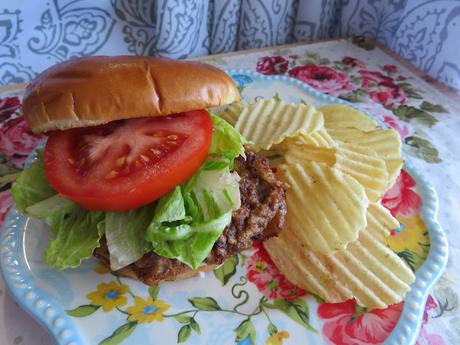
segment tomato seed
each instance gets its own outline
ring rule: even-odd
[[[70,158],[68,158],[68,162],[70,165],[74,165],[75,164],[75,160],[74,160]]]
[[[157,149],[151,148],[150,149],[150,150],[153,154],[158,155],[162,154],[161,153],[161,151]]]
[[[116,165],[119,167],[123,166],[126,160],[126,156],[121,156],[123,157],[119,157],[116,161]]]
[[[176,135],[168,135],[167,138],[174,141],[178,139],[178,136]]]
[[[113,178],[117,176],[118,174],[118,172],[114,170],[110,171],[105,177],[107,179]]]
[[[149,162],[150,160],[150,158],[142,154],[141,153],[140,158],[145,162]]]

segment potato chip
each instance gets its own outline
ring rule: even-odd
[[[305,144],[310,146],[326,148],[331,148],[337,146],[337,142],[330,136],[328,132],[325,128],[321,128],[309,134],[300,133],[292,138],[287,138],[279,145],[284,146],[294,143],[299,144]]]
[[[367,220],[368,224],[367,228],[369,232],[374,238],[379,239],[382,243],[386,243],[386,239],[390,234],[391,231],[400,227],[399,221],[391,215],[390,211],[380,204],[378,203],[371,203],[367,211]]]
[[[312,146],[298,141],[294,141],[281,146],[285,149],[284,154],[285,162],[289,164],[316,162],[323,163],[336,168],[342,172],[355,178],[365,189],[367,196],[370,201],[377,201],[383,196],[388,184],[388,174],[384,160],[377,156],[376,152],[371,149],[351,144],[343,143],[336,147],[328,148]]]
[[[232,103],[224,109],[220,111],[217,112],[218,115],[233,126],[234,126],[238,119],[242,111],[246,111],[247,103],[244,101],[240,102]]]
[[[374,202],[379,200],[385,192],[388,184],[389,174],[388,174],[385,162],[382,158],[378,157],[376,152],[368,147],[344,143],[337,147],[335,157],[336,161],[334,167],[346,174],[351,176],[357,180],[365,189],[368,199]]]
[[[328,130],[331,136],[336,140],[357,145],[374,150],[378,156],[384,159],[389,176],[388,179],[387,189],[393,185],[399,175],[402,166],[404,161],[401,155],[401,150],[402,144],[398,133],[392,129],[379,129],[369,132],[365,132],[354,129],[349,129],[345,130]]]
[[[278,166],[277,176],[283,181],[290,185],[286,197],[288,210],[287,215],[287,220],[293,232],[300,242],[319,252],[328,253],[335,250],[344,249],[349,242],[355,241],[358,237],[359,230],[366,226],[366,210],[369,203],[362,186],[353,178],[342,173],[338,169],[316,162],[301,164],[286,164]]]
[[[339,303],[354,298],[360,306],[371,308],[385,308],[389,305],[400,302],[406,294],[415,278],[413,273],[406,263],[383,242],[380,235],[374,237],[375,233],[381,234],[383,228],[387,234],[391,226],[396,225],[391,217],[381,206],[373,205],[367,210],[368,226],[360,232],[359,239],[349,244],[346,249],[327,254],[315,252],[298,241],[289,223],[279,236],[264,242],[265,247],[276,265],[289,281],[297,286],[313,293],[330,303]]]
[[[235,125],[235,129],[239,131],[245,138],[253,143],[252,149],[257,152],[262,149],[266,150],[270,149],[273,145],[281,143],[286,138],[293,137],[300,133],[309,134],[323,128],[324,121],[321,113],[311,106],[290,104],[275,99],[265,100],[263,99],[248,105],[240,115]]]
[[[331,104],[322,107],[318,110],[323,113],[325,126],[328,129],[354,128],[366,131],[371,131],[380,127],[377,122],[362,112],[352,108],[344,105],[335,104]]]
[[[295,163],[306,164],[313,162],[324,163],[330,166],[334,165],[336,161],[336,148],[319,147],[307,144],[300,142],[291,142],[291,143],[284,145],[285,149],[284,154],[284,158],[287,164],[293,164],[297,164]]]

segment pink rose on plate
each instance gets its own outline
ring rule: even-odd
[[[368,94],[370,99],[377,103],[382,104],[386,108],[391,109],[395,103],[400,104],[406,104],[406,99],[404,91],[400,88],[395,86],[391,88],[389,87],[384,87],[377,91],[370,91]]]
[[[404,170],[401,170],[401,174],[397,179],[395,183],[385,194],[382,199],[382,205],[389,209],[393,216],[401,215],[406,218],[410,218],[418,213],[421,205],[421,198],[413,189],[416,184],[415,180]]]
[[[23,116],[21,116],[10,120],[4,124],[0,126],[0,150],[10,157],[13,162],[17,164],[23,164],[29,154],[44,137],[40,135],[33,135],[29,126],[25,121]]]
[[[377,71],[358,70],[358,72],[361,76],[361,87],[367,90],[370,99],[377,103],[382,104],[386,108],[392,108],[396,104],[406,104],[406,95],[403,89],[397,86],[394,82],[393,78],[384,75]]]
[[[267,75],[279,75],[283,74],[287,71],[289,62],[284,58],[280,56],[267,56],[259,59],[257,63],[256,70],[258,72]]]
[[[335,95],[341,92],[353,90],[353,86],[349,81],[349,79],[346,73],[340,72],[326,66],[320,66],[312,64],[305,66],[297,66],[288,71],[289,76],[304,82],[321,92]]]
[[[5,98],[0,98],[0,120],[3,121],[7,119],[20,108],[21,103],[20,102],[19,97],[7,97]]]
[[[391,64],[386,64],[382,67],[384,68],[382,69],[389,73],[395,73],[399,70],[398,69],[395,65]]]
[[[269,298],[284,298],[288,300],[293,300],[307,293],[303,290],[298,288],[289,282],[276,267],[272,260],[260,241],[254,243],[254,248],[257,250],[246,260],[247,277],[249,281],[255,284],[260,292]]]
[[[322,331],[324,335],[332,344],[341,345],[356,345],[379,344],[385,340],[396,325],[402,310],[403,303],[392,305],[385,309],[377,309],[367,312],[356,305],[355,300],[351,300],[341,303],[324,303],[319,306],[317,311],[319,318],[325,320]]]
[[[392,88],[395,87],[394,83],[393,78],[387,76],[377,71],[359,70],[358,71],[358,72],[361,76],[362,79],[361,84],[362,88],[367,88],[375,86],[383,86]]]
[[[341,63],[348,66],[353,67],[363,67],[365,66],[363,62],[358,59],[348,56],[346,56],[342,58]]]
[[[388,115],[384,115],[383,117],[383,121],[391,128],[395,130],[400,134],[401,140],[404,140],[409,134],[409,130],[407,126],[399,122],[397,118],[394,116]]]
[[[7,191],[0,192],[0,225],[2,224],[9,210],[13,204],[13,200],[11,194],[9,190],[5,190]]]

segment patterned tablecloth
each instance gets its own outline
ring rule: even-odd
[[[419,76],[404,64],[370,42],[355,39],[351,41],[344,40],[266,49],[259,51],[206,57],[203,61],[226,69],[239,68],[254,70],[267,75],[284,74],[298,79],[325,93],[364,104],[366,108],[380,115],[388,125],[398,131],[404,143],[405,152],[419,168],[426,172],[438,192],[440,202],[439,221],[448,234],[450,255],[447,269],[433,290],[427,302],[423,324],[417,344],[458,344],[460,340],[460,316],[459,312],[460,275],[460,217],[456,211],[460,208],[460,184],[457,179],[460,174],[460,102],[458,96],[442,92]],[[23,89],[0,92],[0,222],[4,218],[12,202],[9,190],[11,183],[20,170],[28,154],[42,138],[32,135],[27,125],[19,114]],[[335,344],[377,344],[391,331],[398,310],[390,308],[385,311],[361,314],[357,317],[350,312],[347,303],[330,306],[326,316],[331,319],[322,330],[325,337]],[[14,303],[0,277],[0,338],[2,344],[52,344],[53,340],[40,326]],[[402,216],[410,214],[420,206],[420,198],[411,188],[414,182],[408,175],[403,174],[385,198],[393,211]],[[412,251],[415,259],[424,257],[423,244],[419,237],[412,238],[408,232],[405,239],[406,247]],[[283,339],[278,339],[276,344],[282,344]]]

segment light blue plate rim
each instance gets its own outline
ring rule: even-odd
[[[29,271],[25,257],[23,242],[23,230],[29,219],[13,206],[5,219],[0,236],[0,268],[7,287],[21,308],[25,310],[36,320],[50,332],[59,345],[85,345],[73,321],[56,301],[35,285]],[[430,241],[430,249],[427,259],[416,273],[416,279],[404,300],[404,306],[399,320],[394,329],[384,343],[386,345],[415,343],[422,323],[425,305],[429,292],[442,273],[447,264],[448,254],[448,248],[446,235],[437,220],[438,200],[435,190],[425,175],[418,169],[414,165],[409,158],[405,157],[404,167],[415,180],[423,201],[420,213],[428,230]],[[240,69],[231,69],[226,71],[233,79],[238,79],[238,75],[245,75],[254,80],[281,81],[298,87],[310,95],[328,103],[344,104],[360,110],[358,105],[324,94],[298,80],[285,76],[268,76],[248,70]]]

